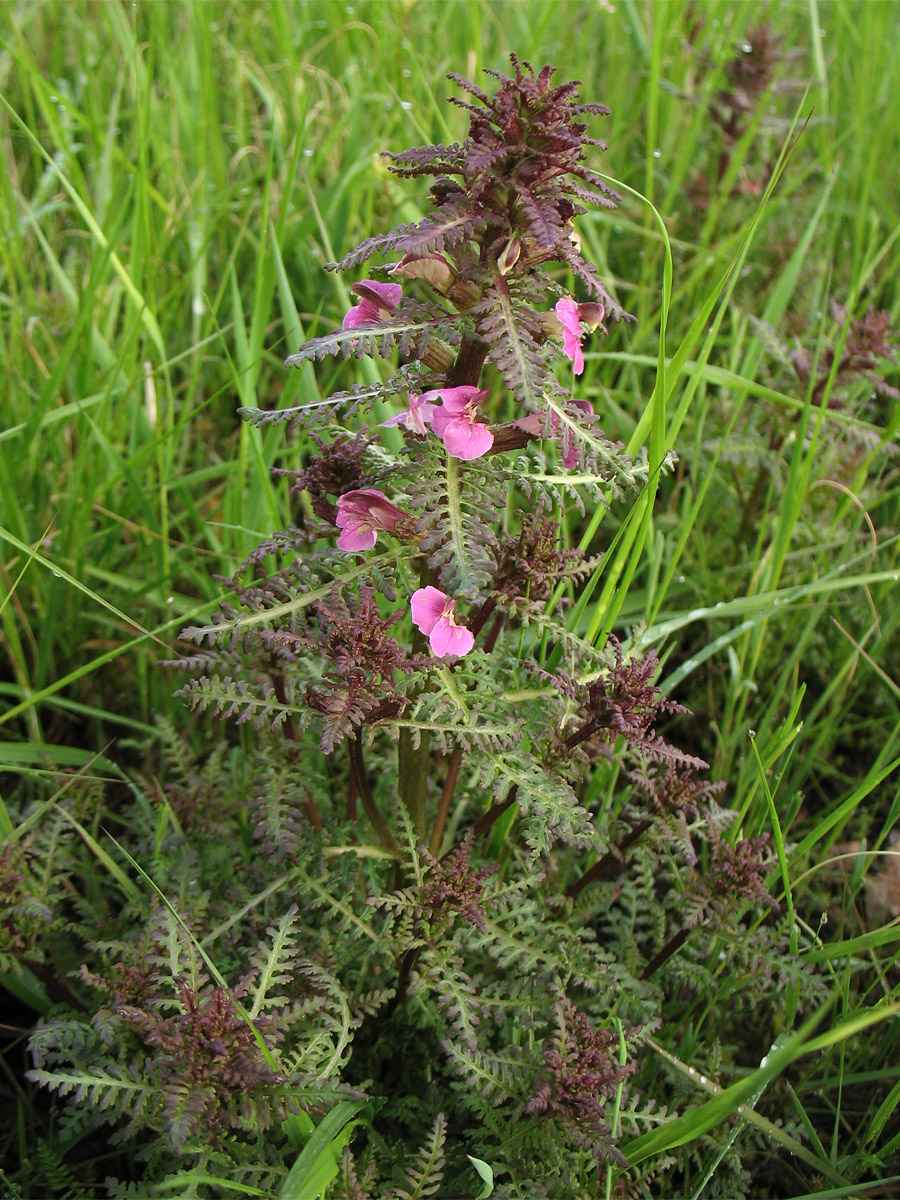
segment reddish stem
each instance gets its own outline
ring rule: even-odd
[[[348,739],[348,747],[351,770],[357,790],[370,821],[384,847],[393,852],[397,852],[398,846],[378,809],[371,792],[365,770],[360,739],[362,732],[360,728],[355,739]]]
[[[625,852],[635,843],[651,824],[650,820],[644,820],[637,824],[614,851],[609,851],[567,889],[567,896],[574,899],[589,885],[602,878],[611,879],[623,869]]]
[[[686,940],[690,932],[690,927],[682,927],[661,949],[646,965],[641,975],[641,979],[647,979],[666,961],[675,953]]]
[[[433,857],[437,857],[445,829],[455,788],[462,757],[462,749],[458,746],[451,755],[430,841],[429,850]]]

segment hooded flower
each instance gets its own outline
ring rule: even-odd
[[[424,435],[427,431],[426,427],[432,423],[433,416],[438,406],[428,401],[427,397],[439,394],[433,391],[420,395],[408,392],[408,407],[406,411],[396,415],[381,423],[381,427],[401,425],[419,435]]]
[[[586,324],[590,330],[597,329],[606,313],[602,305],[594,302],[578,304],[569,297],[562,297],[555,306],[555,311],[562,328],[564,343],[564,353],[573,360],[574,374],[579,375],[584,371],[584,360],[581,347],[581,323]]]
[[[407,518],[407,514],[389,502],[384,494],[376,489],[359,489],[345,493],[338,498],[336,524],[342,531],[337,544],[340,549],[351,552],[371,549],[375,544],[378,531],[393,531],[399,522]]]
[[[455,621],[454,610],[457,602],[432,585],[416,590],[411,599],[411,609],[413,622],[429,639],[432,651],[438,657],[466,655],[474,646],[474,636],[469,630]]]
[[[555,307],[555,311],[563,327],[564,353],[573,361],[574,375],[580,375],[584,369],[584,361],[581,346],[581,332],[577,304],[571,298],[565,297],[558,301]]]
[[[494,437],[486,425],[477,420],[477,408],[490,392],[486,390],[480,390],[470,384],[427,392],[420,398],[424,401],[439,396],[443,405],[435,411],[432,417],[432,426],[435,433],[444,443],[447,450],[453,457],[463,460],[473,460],[486,454],[493,444]]]
[[[394,283],[383,283],[371,280],[364,280],[350,289],[360,296],[360,304],[351,308],[346,314],[341,327],[346,330],[373,323],[377,323],[394,312],[402,296],[402,285]]]

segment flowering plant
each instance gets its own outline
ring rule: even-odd
[[[377,255],[395,255],[388,282],[365,279],[339,329],[306,342],[286,363],[301,368],[324,358],[401,357],[394,373],[294,409],[241,411],[253,423],[287,422],[308,429],[315,449],[289,478],[306,505],[301,525],[274,535],[250,556],[233,580],[240,607],[223,606],[211,623],[183,633],[198,649],[178,662],[197,675],[182,691],[188,702],[275,731],[255,792],[258,835],[285,856],[359,853],[362,804],[376,864],[346,885],[387,914],[382,932],[394,981],[365,1011],[390,1025],[432,980],[438,1035],[448,1066],[472,1085],[474,1112],[491,1127],[494,1100],[518,1120],[563,1114],[555,1129],[590,1174],[599,1163],[627,1165],[603,1116],[605,1098],[622,1088],[655,1018],[638,982],[620,987],[582,918],[561,919],[583,895],[615,883],[640,842],[645,872],[678,854],[684,868],[666,919],[645,938],[643,980],[662,970],[701,923],[728,925],[747,904],[764,905],[765,840],[739,842],[741,871],[729,870],[724,831],[734,822],[703,775],[706,763],[673,747],[655,728],[662,715],[681,712],[653,683],[658,660],[593,637],[563,599],[599,569],[549,516],[568,498],[601,511],[648,483],[648,463],[604,437],[592,402],[572,395],[571,381],[584,374],[586,334],[629,317],[583,256],[572,223],[590,205],[613,206],[618,198],[584,160],[604,145],[588,135],[585,118],[608,112],[601,104],[580,104],[576,84],[552,85],[553,70],[513,61],[493,97],[457,75],[471,127],[463,144],[425,146],[388,156],[402,178],[431,177],[432,213],[421,222],[368,238],[331,269],[350,270]],[[525,921],[518,945],[543,935],[545,913],[554,914],[553,947],[525,957],[533,976],[528,1021],[545,1029],[524,1051],[503,1048],[504,1028],[482,1040],[475,976],[501,1008],[522,984],[516,970],[496,973],[491,963],[516,959],[484,912],[492,905],[496,918]],[[541,1153],[518,1171],[524,1195],[546,1166]],[[373,1032],[360,1074],[369,1078],[383,1067]],[[502,887],[493,876],[495,860],[510,855],[517,866]],[[560,267],[589,298],[578,302],[554,273]],[[374,419],[351,435],[345,426],[370,412]],[[393,444],[370,426],[392,429]],[[598,800],[597,773],[609,782]]]

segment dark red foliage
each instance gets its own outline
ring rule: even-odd
[[[518,538],[506,537],[493,586],[508,604],[520,598],[540,601],[547,598],[554,584],[564,578],[579,579],[590,570],[590,564],[586,563],[582,552],[575,548],[559,548],[558,523],[537,517],[524,522]]]
[[[342,432],[329,443],[311,433],[319,452],[311,457],[305,469],[299,472],[287,472],[294,480],[292,491],[308,490],[314,500],[330,496],[335,497],[364,485],[365,479],[362,463],[364,453],[371,440],[363,430],[351,437]]]
[[[396,717],[405,705],[405,696],[395,688],[395,673],[412,664],[407,652],[398,644],[392,628],[404,615],[400,611],[382,619],[372,589],[362,588],[355,603],[336,591],[316,606],[318,628],[302,638],[291,638],[295,643],[321,652],[326,663],[321,682],[306,685],[306,703],[323,716],[322,746],[327,751],[361,725]],[[273,634],[273,639],[283,639],[285,635]]]
[[[769,835],[764,834],[757,838],[741,838],[732,846],[723,837],[712,820],[709,824],[709,837],[712,848],[712,861],[704,882],[715,909],[732,911],[747,901],[756,902],[777,910],[778,905],[765,889],[765,880],[771,869],[771,856],[768,851]]]
[[[484,880],[500,868],[496,865],[472,872],[470,865],[470,857],[474,838],[469,834],[462,844],[443,860],[436,862],[428,881],[424,902],[432,915],[432,920],[449,911],[459,913],[467,923],[484,933],[486,927],[482,905]]]
[[[626,1166],[626,1161],[614,1145],[604,1119],[606,1102],[621,1081],[634,1071],[635,1063],[620,1065],[618,1059],[619,1036],[615,1031],[593,1029],[587,1016],[566,997],[560,997],[555,1006],[557,1030],[544,1041],[544,1070],[539,1078],[537,1087],[526,1107],[526,1112],[552,1114],[571,1129],[576,1143],[597,1152],[601,1158]]]

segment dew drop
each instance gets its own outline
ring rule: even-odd
[[[756,732],[753,728],[748,728],[748,734],[751,739],[755,739],[756,737]]]
[[[406,101],[401,101],[401,108],[407,111],[411,110],[413,107],[413,103]]]
[[[167,605],[171,605],[174,601],[174,597],[172,596],[168,596],[165,602]]]
[[[662,151],[658,148],[653,151],[653,157],[656,159],[660,159],[662,156]]]
[[[746,55],[752,52],[753,48],[752,44],[748,41],[744,41],[741,45],[741,49]]]
[[[402,76],[405,78],[411,78],[411,71],[405,67],[402,72]]]
[[[303,151],[303,156],[308,158],[313,156],[314,151],[310,148],[306,147]]]

